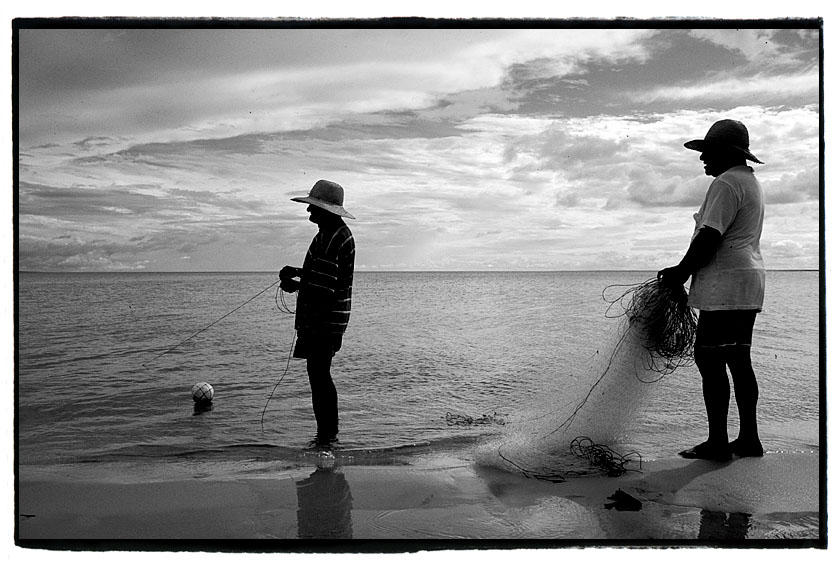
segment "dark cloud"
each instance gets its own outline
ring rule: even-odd
[[[280,62],[302,65],[324,57],[321,49],[312,49],[306,40],[313,39],[311,30],[183,29],[155,28],[143,29],[119,29],[117,25],[110,29],[73,28],[69,25],[65,28],[25,29],[20,31],[21,76],[20,85],[22,95],[28,99],[51,97],[60,91],[65,95],[101,89],[117,89],[132,85],[195,79],[210,73],[232,73],[244,70],[269,68]],[[342,35],[340,30],[335,30],[334,36]],[[247,49],[247,56],[242,55],[242,49]]]
[[[159,198],[136,190],[108,188],[104,189],[77,187],[53,187],[22,182],[19,186],[19,212],[22,217],[37,216],[59,218],[70,221],[89,222],[96,222],[115,215],[114,209],[122,210],[124,214],[133,214],[142,215],[156,213],[161,207]]]
[[[217,154],[228,156],[262,154],[265,143],[272,139],[264,134],[245,134],[228,137],[209,139],[196,139],[181,141],[148,143],[136,145],[114,153],[115,157],[149,162],[149,158],[155,158],[159,161],[171,162],[181,157],[201,155],[210,158]]]
[[[644,102],[638,100],[634,94],[648,90],[654,85],[658,87],[692,84],[707,77],[709,69],[720,69],[721,64],[729,72],[749,63],[746,57],[716,44],[692,37],[686,30],[662,30],[641,41],[645,48],[645,58],[628,56],[618,61],[613,57],[591,57],[564,66],[542,59],[536,59],[510,67],[505,86],[513,93],[518,105],[516,112],[527,115],[559,115],[571,117],[591,116],[598,114],[623,115],[634,113],[644,108]],[[655,102],[657,112],[662,110],[662,102],[650,100],[650,106]],[[672,111],[684,105],[680,102],[673,104]]]
[[[200,210],[202,219],[211,222],[219,215],[226,217],[237,214],[271,216],[271,211],[263,201],[243,198],[236,193],[220,194],[208,191],[167,188],[156,186],[142,186],[115,188],[65,187],[51,187],[22,182],[19,191],[19,212],[24,224],[28,216],[35,217],[60,218],[67,222],[74,222],[80,225],[108,225],[152,219],[171,220],[179,217],[181,222],[190,213]]]
[[[460,126],[460,121],[424,117],[421,111],[404,111],[367,114],[352,120],[341,120],[310,129],[245,134],[227,137],[138,144],[114,152],[82,157],[72,160],[75,164],[96,166],[133,164],[144,166],[167,168],[193,168],[196,161],[213,162],[219,158],[254,157],[260,155],[294,154],[307,149],[309,142],[322,142],[340,144],[363,141],[417,139],[437,139],[467,135],[472,130]],[[89,148],[102,138],[87,138],[75,144]]]
[[[75,146],[81,149],[86,150],[99,147],[107,147],[114,142],[114,138],[103,136],[90,136],[74,143]]]

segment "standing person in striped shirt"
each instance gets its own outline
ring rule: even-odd
[[[341,348],[343,336],[350,318],[355,249],[353,235],[341,217],[356,219],[343,208],[344,192],[340,185],[332,181],[318,180],[306,197],[291,198],[296,202],[306,203],[310,221],[318,225],[319,230],[308,249],[302,268],[286,266],[280,271],[281,288],[287,292],[298,292],[295,322],[297,337],[293,357],[306,359],[314,412],[317,424],[317,434],[309,447],[328,447],[337,441],[338,427],[337,392],[331,374],[331,363],[336,352]]]

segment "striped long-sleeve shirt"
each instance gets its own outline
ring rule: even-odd
[[[341,219],[328,225],[322,226],[310,245],[302,267],[301,284],[298,295],[295,322],[295,327],[299,332],[309,334],[330,334],[340,336],[345,332],[350,318],[355,251],[355,245],[352,233]]]

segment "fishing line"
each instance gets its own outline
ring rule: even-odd
[[[286,301],[285,294],[281,287],[276,285],[281,281],[277,280],[235,308],[211,323],[205,326],[180,342],[143,364],[144,366],[169,353],[234,313],[266,292],[272,288],[277,286],[277,291],[275,295],[275,302],[279,311],[285,314],[295,314],[295,310],[292,309]],[[273,388],[262,411],[260,423],[264,433],[264,417],[268,406],[276,390],[285,377],[288,372],[295,345],[297,335],[296,330],[293,335],[287,358],[284,372]]]
[[[277,280],[263,290],[247,300],[243,303],[221,317],[191,335],[177,344],[171,347],[157,356],[142,364],[145,368],[147,364],[152,362],[169,353],[208,329],[240,309],[258,297],[272,288],[281,281]]]
[[[285,314],[295,314],[295,312],[286,302],[285,298],[285,294],[281,287],[277,287],[277,291],[275,297],[275,302],[279,311]]]
[[[292,356],[297,335],[295,330],[286,362],[286,366],[282,375],[271,391],[262,411],[260,422],[262,431],[264,434],[264,417],[268,406],[276,390],[285,377],[288,372]],[[275,295],[275,303],[279,311],[285,314],[293,315],[295,312],[287,303],[285,297],[285,293],[280,285]]]
[[[297,335],[295,330],[286,362],[286,366],[282,375],[271,391],[262,411],[260,423],[262,432],[264,433],[264,416],[268,406],[276,390],[285,377],[288,372],[292,356]],[[286,313],[294,313],[290,311]]]

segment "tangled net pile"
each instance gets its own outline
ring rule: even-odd
[[[603,290],[602,296],[608,303],[606,318],[624,318],[615,336],[615,346],[604,360],[605,368],[596,369],[596,379],[582,399],[570,412],[558,413],[555,405],[543,408],[545,413],[510,427],[509,434],[500,443],[484,445],[477,455],[481,463],[514,470],[528,477],[555,482],[565,481],[565,476],[591,474],[592,467],[612,477],[626,472],[626,465],[636,457],[640,465],[641,455],[635,452],[623,456],[607,446],[625,436],[626,429],[650,389],[648,385],[693,362],[693,349],[696,327],[696,315],[687,304],[687,294],[684,288],[674,288],[663,285],[655,278],[640,284],[630,285],[612,285]],[[606,297],[616,288],[624,289],[613,299]],[[588,467],[579,470],[580,460],[586,460]]]
[[[627,472],[626,465],[631,462],[630,456],[637,456],[639,469],[641,468],[641,455],[637,452],[632,452],[627,454],[621,455],[605,445],[597,444],[588,437],[580,436],[571,441],[570,448],[571,453],[580,458],[588,460],[591,465],[599,468],[605,471],[607,476],[614,477],[619,476]]]
[[[640,284],[631,286],[616,298],[609,300],[606,296],[607,292],[618,285],[607,287],[602,294],[604,299],[611,303],[605,315],[611,318],[625,316],[627,323],[626,331],[633,329],[640,332],[644,337],[644,347],[647,351],[646,368],[662,377],[672,373],[679,368],[693,363],[693,350],[697,321],[696,314],[687,304],[687,294],[682,286],[675,288],[664,285],[654,278]],[[616,315],[612,311],[617,305],[624,310]]]

